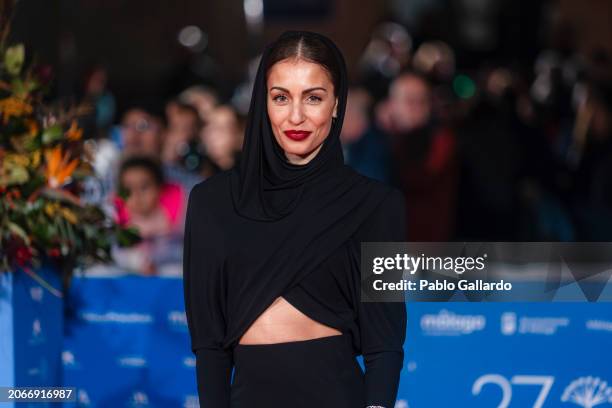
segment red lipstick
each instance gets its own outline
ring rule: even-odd
[[[312,132],[310,131],[286,130],[288,131],[284,131],[284,134],[289,138],[295,141],[301,141],[307,138]]]

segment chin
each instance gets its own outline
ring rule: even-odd
[[[304,148],[300,149],[290,148],[288,147],[284,149],[285,153],[290,154],[296,156],[305,157],[312,153],[315,149],[313,148]]]
[[[311,141],[307,140],[299,141],[292,140],[283,135],[281,138],[277,138],[277,141],[284,151],[293,154],[307,154],[307,152],[312,151],[312,145]]]

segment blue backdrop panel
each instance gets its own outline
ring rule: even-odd
[[[602,408],[612,402],[612,360],[609,355],[612,342],[612,303],[407,303],[408,325],[405,347],[406,357],[401,379],[397,408],[462,407],[522,407],[591,407],[603,403]]]
[[[32,277],[21,270],[11,273],[1,272],[0,282],[0,385],[21,387],[50,386],[62,386],[62,368],[60,356],[62,344],[63,310],[63,299],[53,294]],[[36,275],[43,280],[50,289],[57,292],[62,288],[59,274],[52,268],[46,266],[34,271]],[[49,402],[21,402],[15,405],[24,408],[34,407],[41,408],[52,406]],[[0,403],[1,407],[13,407],[13,403]]]
[[[586,407],[612,404],[612,366],[608,355],[612,338],[612,303],[448,303],[407,303],[408,325],[405,347],[406,354],[396,408],[485,407]],[[77,312],[67,319],[63,358],[65,386],[78,386],[79,406],[96,407],[125,406],[170,407],[198,407],[194,357],[189,348],[189,339],[184,312],[182,282],[180,278],[147,278],[130,276],[117,278],[75,278],[70,297],[70,309]]]
[[[77,406],[96,407],[117,407],[136,406],[159,407],[197,407],[197,390],[195,372],[195,359],[190,349],[184,308],[182,282],[181,278],[149,278],[134,276],[116,278],[74,278],[70,296],[70,310],[75,311],[66,323],[63,358],[65,386],[77,386]]]

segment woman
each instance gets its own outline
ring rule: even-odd
[[[404,202],[400,192],[356,173],[344,165],[339,137],[347,98],[347,76],[343,57],[332,41],[317,33],[288,31],[265,49],[258,68],[247,123],[240,167],[220,173],[195,187],[190,194],[185,234],[184,265],[185,302],[192,349],[195,354],[200,405],[204,408],[314,407],[353,408],[370,406],[392,408],[395,402],[403,356],[406,319],[405,303],[369,303],[360,301],[360,243],[370,241],[404,241]],[[354,356],[364,354],[365,375]]]

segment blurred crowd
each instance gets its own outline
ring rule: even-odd
[[[508,65],[486,64],[460,72],[457,68],[455,51],[442,41],[423,41],[416,48],[408,31],[399,24],[385,23],[376,28],[361,57],[357,75],[350,88],[342,138],[346,163],[365,175],[392,184],[404,192],[407,204],[407,232],[410,241],[612,241],[612,86],[598,74],[598,70],[571,50],[543,49],[528,70]],[[248,80],[238,86],[233,97],[222,101],[213,86],[193,85],[166,102],[162,113],[142,105],[132,106],[115,119],[115,105],[104,67],[95,67],[86,78],[83,96],[96,107],[95,130],[99,136],[88,141],[95,146],[97,176],[86,193],[90,200],[101,200],[120,223],[138,227],[144,242],[129,250],[117,250],[116,259],[121,267],[144,274],[180,274],[181,243],[188,192],[198,182],[239,163],[253,69]]]
[[[130,107],[121,116],[116,125],[96,115],[95,132],[100,136],[87,141],[95,152],[94,167],[97,175],[89,180],[84,196],[86,200],[101,203],[119,224],[135,227],[143,240],[135,247],[114,249],[114,258],[121,269],[146,275],[180,275],[183,233],[188,194],[194,185],[218,172],[232,167],[239,161],[242,142],[242,122],[234,108],[219,102],[214,90],[201,86],[192,86],[167,102],[162,116],[143,105]],[[112,96],[103,84],[86,96],[98,111],[112,110]],[[100,75],[102,82],[106,81],[105,75]],[[99,66],[98,71],[104,74],[104,69]]]

